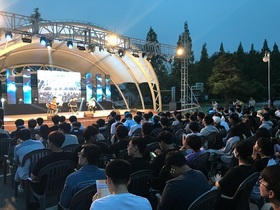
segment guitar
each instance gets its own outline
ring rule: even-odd
[[[57,104],[55,104],[49,103],[50,110],[51,109],[56,109],[57,108]]]

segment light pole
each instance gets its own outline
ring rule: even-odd
[[[266,51],[264,56],[263,58],[263,62],[267,62],[268,64],[268,106],[270,109],[271,105],[271,101],[270,88],[270,52],[268,52]]]

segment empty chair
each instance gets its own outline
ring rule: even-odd
[[[214,132],[209,134],[205,137],[205,145],[204,143],[205,149],[213,149],[216,143],[217,133]]]
[[[0,164],[3,164],[4,162],[4,156],[8,154],[9,147],[11,140],[10,138],[2,139],[4,138],[0,139]]]
[[[195,157],[191,163],[191,167],[194,169],[201,171],[207,178],[208,176],[209,171],[208,168],[208,162],[210,154],[210,152],[205,152],[205,153],[198,155],[200,156]]]
[[[35,165],[40,158],[51,153],[51,150],[49,149],[43,148],[45,149],[41,149],[35,150],[33,151],[28,153],[23,157],[21,165],[22,167],[26,164],[29,164],[29,175],[30,175]],[[17,189],[18,183],[19,182],[15,182],[15,196],[17,196],[17,192],[18,188]]]
[[[220,202],[226,203],[228,207],[228,209],[239,210],[250,210],[249,205],[249,200],[250,194],[255,184],[259,177],[260,173],[257,172],[251,175],[247,178],[240,184],[233,197],[226,196],[222,194]]]
[[[131,175],[131,181],[128,187],[128,191],[133,194],[148,198],[149,196],[149,189],[151,186],[153,178],[153,171],[151,170],[140,170],[142,171],[138,171],[132,174]]]
[[[72,144],[65,146],[61,148],[63,151],[75,152],[76,147],[77,149],[78,144]]]
[[[105,168],[108,163],[114,159],[113,155],[109,154],[101,154],[99,160],[98,167],[103,168]]]
[[[189,207],[188,210],[214,210],[220,198],[221,192],[220,190],[216,189],[211,189],[203,194],[194,201],[193,202]]]
[[[141,137],[142,135],[142,128],[138,128],[134,131],[133,132],[131,136],[137,136]]]
[[[147,144],[145,150],[143,154],[143,157],[148,161],[150,161],[151,157],[150,159],[150,152],[154,152],[155,150],[160,148],[159,145],[159,143],[157,142],[152,142],[154,143]]]
[[[30,198],[31,196],[32,195],[39,200],[40,210],[45,210],[46,208],[46,204],[47,196],[52,195],[60,195],[61,192],[63,188],[66,177],[72,172],[74,171],[76,165],[77,164],[72,161],[68,160],[61,160],[63,161],[59,161],[53,162],[53,163],[46,166],[40,170],[36,179],[36,181],[32,181],[31,179],[28,179],[26,183],[26,209],[29,209]],[[40,192],[40,193],[36,191],[36,185],[43,185],[44,187],[44,192]]]
[[[91,204],[93,195],[97,192],[96,185],[95,183],[84,188],[79,191],[72,197],[70,205],[67,209],[72,210],[77,210],[90,209]],[[58,209],[64,209],[66,210],[66,208],[62,207],[59,203],[58,205]]]
[[[124,159],[124,160],[128,159],[128,154],[127,149],[123,149],[125,150],[120,150],[117,156],[117,159]]]
[[[13,146],[9,148],[8,151],[7,155],[4,155],[3,164],[4,165],[3,176],[4,177],[3,180],[5,185],[6,185],[7,175],[9,173],[11,173],[11,179],[14,187],[14,179],[16,167],[14,167],[14,162],[13,164],[14,158],[14,147],[16,146]]]
[[[219,131],[217,135],[216,140],[214,147],[214,149],[222,149],[220,148],[224,147],[223,137],[224,138],[225,138],[227,134],[227,131],[224,129],[223,129]]]
[[[186,133],[186,130],[181,128],[182,129],[177,130],[175,133],[175,143],[177,147],[183,146],[182,145],[182,135]]]

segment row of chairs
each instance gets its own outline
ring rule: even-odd
[[[216,208],[221,198],[222,199],[226,200],[236,205],[235,208],[237,210],[249,210],[249,199],[250,193],[254,185],[259,177],[259,173],[254,173],[242,182],[233,197],[229,197],[221,194],[220,190],[214,188],[206,192],[199,197],[189,206],[188,210],[212,210]],[[130,192],[137,195],[144,196],[150,186],[152,178],[152,170],[143,170],[135,173],[131,175],[131,183],[128,188]],[[69,210],[82,209],[89,209],[91,202],[91,198],[96,192],[96,186],[97,185],[93,184],[81,190],[74,195],[71,201],[70,205]],[[59,205],[61,210],[63,207]]]

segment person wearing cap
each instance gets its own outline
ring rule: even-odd
[[[220,132],[220,130],[224,130],[225,128],[225,127],[221,125],[221,118],[217,116],[213,116],[212,118],[213,118],[214,125]]]

